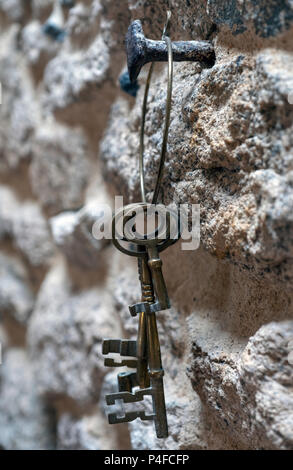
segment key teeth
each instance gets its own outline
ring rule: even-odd
[[[114,405],[116,400],[123,400],[124,403],[133,403],[141,401],[143,401],[144,396],[153,394],[153,390],[150,386],[149,388],[143,389],[139,389],[133,393],[125,391],[123,392],[119,392],[107,395],[106,396],[106,402],[108,406]]]
[[[136,359],[130,360],[121,360],[121,362],[116,362],[114,359],[110,358],[106,358],[104,361],[104,366],[107,367],[122,367],[137,368],[137,361]]]
[[[119,391],[120,392],[126,391],[131,392],[133,388],[138,386],[137,376],[137,372],[120,372],[117,377],[118,381],[118,385]]]
[[[117,353],[121,355],[122,356],[127,356],[136,357],[136,341],[124,339],[108,339],[103,341],[102,347],[102,351],[103,355],[106,355],[110,353]]]
[[[122,417],[118,417],[117,414],[113,413],[108,414],[108,420],[109,424],[116,424],[134,421],[135,419],[139,418],[144,421],[147,420],[154,420],[155,416],[156,415],[147,415],[146,416],[145,411],[133,411],[129,412],[126,412],[124,416]]]
[[[168,307],[164,308],[162,308],[161,303],[157,302],[150,304],[146,302],[140,302],[129,306],[129,309],[131,316],[135,317],[138,313],[144,312],[148,314],[157,312],[163,310],[167,308],[170,308],[169,304]]]
[[[105,355],[109,354],[110,351],[109,350],[110,340],[103,340],[102,347],[102,354]]]

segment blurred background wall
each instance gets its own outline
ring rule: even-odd
[[[109,242],[94,240],[91,227],[101,214],[100,203],[113,204],[113,195],[124,195],[125,202],[136,201],[139,193],[137,163],[140,117],[145,71],[140,75],[140,88],[136,98],[121,90],[118,77],[125,72],[124,36],[131,19],[142,18],[146,36],[160,38],[168,2],[164,0],[0,0],[0,81],[3,87],[0,109],[0,337],[3,363],[0,367],[0,447],[4,449],[239,449],[293,449],[293,317],[292,294],[293,266],[293,105],[293,2],[284,0],[171,0],[172,20],[171,39],[210,39],[215,45],[217,60],[213,69],[202,69],[197,63],[175,63],[173,101],[164,187],[164,202],[201,204],[201,248],[195,251],[182,251],[178,243],[163,256],[164,270],[173,307],[158,315],[163,357],[170,436],[165,440],[156,440],[151,422],[136,421],[128,425],[108,426],[104,394],[115,390],[117,371],[105,370],[101,353],[102,337],[135,337],[137,321],[129,316],[128,305],[139,300],[139,288],[135,262],[116,252]],[[146,126],[147,191],[152,191],[160,145],[165,103],[166,66],[156,66]]]

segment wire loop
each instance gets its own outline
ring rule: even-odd
[[[168,83],[167,88],[166,111],[162,145],[160,155],[159,168],[152,201],[152,204],[156,204],[158,199],[163,173],[167,147],[168,134],[170,121],[173,75],[173,65],[172,44],[171,40],[168,36],[171,16],[171,11],[167,10],[167,17],[162,36],[162,40],[166,41],[168,53]],[[141,197],[143,202],[146,202],[145,184],[144,161],[144,143],[145,121],[147,110],[147,102],[150,84],[155,62],[152,62],[150,66],[146,82],[145,90],[142,109],[142,118],[140,136],[140,152],[139,161],[140,183]]]

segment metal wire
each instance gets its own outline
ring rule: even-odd
[[[167,17],[163,32],[162,39],[167,43],[168,57],[168,83],[167,88],[166,111],[162,145],[160,155],[160,159],[156,183],[153,196],[152,203],[156,204],[158,197],[163,174],[167,145],[168,135],[170,120],[173,76],[173,66],[172,43],[168,35],[169,31],[171,15],[171,11],[167,10]],[[144,160],[144,143],[145,121],[147,110],[147,101],[151,79],[154,67],[154,63],[151,63],[148,74],[145,89],[142,110],[142,118],[140,134],[140,148],[139,163],[140,181],[141,197],[143,202],[146,202],[145,183]]]

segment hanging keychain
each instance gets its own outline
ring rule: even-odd
[[[108,418],[110,424],[129,422],[137,419],[154,421],[157,438],[164,438],[168,437],[168,430],[163,381],[164,371],[162,367],[160,347],[156,319],[157,312],[170,308],[170,302],[162,271],[162,263],[159,254],[179,239],[181,234],[180,219],[178,212],[157,204],[160,191],[166,153],[171,107],[173,72],[173,61],[197,61],[211,67],[216,59],[212,45],[206,41],[187,41],[171,42],[169,35],[171,12],[167,11],[167,18],[161,41],[148,40],[144,35],[141,23],[138,19],[130,24],[126,38],[127,60],[130,80],[135,82],[143,65],[151,61],[146,83],[142,111],[142,118],[140,136],[140,151],[139,162],[141,202],[127,205],[115,213],[112,222],[112,240],[117,249],[127,255],[137,257],[139,277],[141,288],[141,302],[129,307],[130,314],[134,317],[138,315],[138,333],[136,341],[124,339],[108,339],[103,341],[103,355],[118,353],[125,358],[118,362],[110,357],[105,359],[105,366],[114,367],[128,367],[136,371],[118,373],[118,392],[106,396],[106,405],[114,405],[117,400],[121,400],[125,403],[141,402],[147,394],[152,397],[153,411],[150,415],[141,410],[125,412],[124,416],[119,416],[115,413],[109,413]],[[168,61],[168,79],[165,120],[158,172],[151,205],[146,202],[144,165],[144,133],[148,94],[155,61]],[[131,222],[137,220],[138,215],[142,215],[143,220],[151,215],[156,218],[156,225],[151,233],[139,232],[137,224]],[[118,233],[120,227],[122,234]]]

